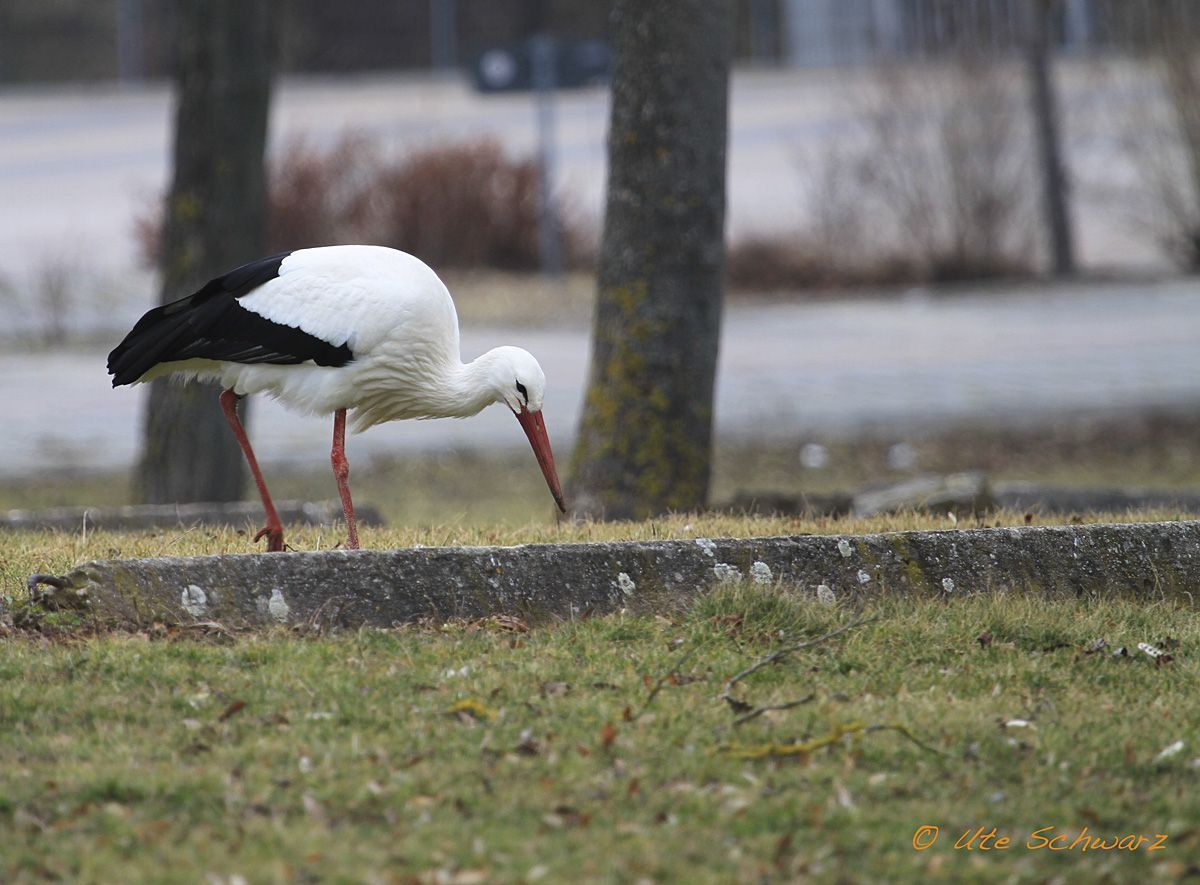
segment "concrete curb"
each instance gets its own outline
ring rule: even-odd
[[[1137,488],[1077,488],[1050,486],[1023,482],[1002,482],[991,485],[991,494],[996,506],[1013,510],[1031,509],[1041,513],[1095,513],[1100,512],[1119,513],[1123,511],[1152,508],[1200,515],[1200,493],[1195,490],[1160,490]]]
[[[119,507],[64,507],[32,511],[14,510],[0,513],[0,529],[22,530],[45,529],[73,532],[82,531],[86,522],[87,528],[120,531],[182,527],[197,525],[261,525],[264,519],[261,504],[254,502],[229,502],[152,505],[134,505]],[[339,501],[310,502],[289,500],[275,503],[283,524],[330,525],[344,517]],[[355,508],[359,525],[383,525],[382,519],[376,509],[367,506]]]
[[[571,617],[620,609],[651,610],[677,603],[726,581],[784,582],[813,592],[823,584],[839,598],[884,593],[953,595],[1012,589],[1076,596],[1130,595],[1155,599],[1200,593],[1200,521],[1186,522],[984,529],[849,536],[817,536],[474,548],[424,548],[378,551],[230,555],[90,562],[59,578],[34,575],[29,584],[49,584],[47,595],[84,602],[102,619],[137,625],[160,619],[176,621],[215,620],[230,626],[317,623],[328,626],[393,625],[425,617],[479,617],[500,613],[530,618]]]
[[[945,475],[922,475],[880,487],[869,487],[856,492],[830,495],[790,495],[767,493],[741,493],[717,509],[736,513],[825,515],[838,516],[851,513],[859,517],[916,510],[927,512],[983,513],[999,508],[1013,510],[1032,510],[1040,514],[1112,513],[1151,508],[1179,514],[1200,515],[1200,491],[1193,489],[1158,490],[1141,488],[1073,488],[1026,482],[990,482],[983,472],[968,471]]]

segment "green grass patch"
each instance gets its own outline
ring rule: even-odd
[[[679,881],[1124,881],[1175,878],[1200,851],[1197,674],[1200,625],[1194,609],[1179,604],[1050,600],[1014,594],[942,601],[879,599],[854,612],[779,588],[734,586],[700,598],[687,610],[650,617],[606,617],[534,628],[506,620],[302,637],[286,631],[189,639],[170,629],[59,641],[13,637],[0,647],[0,881],[189,882],[240,875],[247,881]],[[1060,833],[1074,840],[1086,826],[1089,836],[1167,835],[1160,851],[1029,849]],[[953,848],[957,838],[980,827],[1012,840],[1010,847],[986,852]],[[765,666],[726,687],[730,678],[780,649],[820,639]],[[914,851],[913,836],[922,825],[941,828],[936,845]],[[1135,649],[1152,642],[1173,657],[1164,664]],[[829,639],[819,638],[864,618],[871,619]]]

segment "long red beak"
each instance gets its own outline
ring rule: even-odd
[[[536,458],[551,492],[560,511],[565,513],[566,509],[554,462],[550,444],[541,411],[533,412],[526,409],[516,415],[529,440]]]

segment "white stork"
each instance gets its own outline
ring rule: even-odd
[[[508,346],[494,348],[465,365],[461,360],[457,314],[446,286],[426,264],[405,252],[379,246],[349,245],[296,250],[251,262],[211,281],[192,295],[148,311],[107,358],[114,388],[170,375],[218,381],[224,389],[219,402],[251,469],[266,513],[266,525],[253,539],[267,538],[268,551],[284,550],[282,525],[237,412],[239,398],[264,392],[291,409],[311,414],[334,414],[331,459],[347,524],[349,548],[359,548],[344,445],[347,411],[354,432],[394,419],[473,416],[494,402],[511,408],[525,432],[559,509],[566,511],[542,414],[546,378],[536,359],[524,349]]]

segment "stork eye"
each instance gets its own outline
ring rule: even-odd
[[[522,397],[526,406],[528,405],[528,395],[526,387],[518,380],[516,383],[516,388],[518,392]]]

